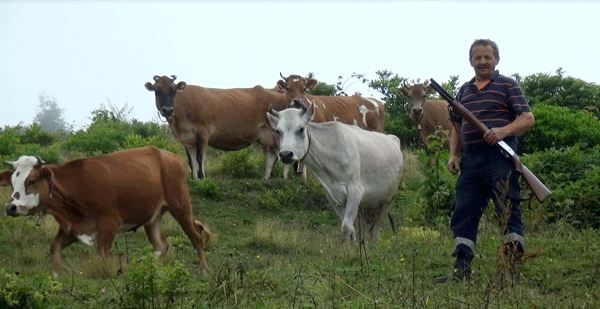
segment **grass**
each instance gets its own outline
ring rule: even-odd
[[[451,271],[453,239],[446,224],[429,226],[414,218],[424,215],[414,188],[420,176],[418,162],[410,152],[405,154],[406,165],[403,189],[394,200],[393,214],[400,224],[397,235],[385,222],[379,243],[345,247],[340,241],[340,222],[327,203],[324,192],[313,178],[306,183],[296,174],[286,181],[281,179],[280,166],[273,172],[273,180],[261,182],[262,166],[254,169],[252,177],[238,178],[219,175],[222,153],[213,152],[207,170],[208,180],[188,180],[196,218],[209,226],[216,240],[205,249],[210,272],[206,277],[200,273],[195,252],[180,228],[169,215],[164,215],[165,230],[170,246],[165,265],[147,266],[149,273],[163,271],[162,277],[136,277],[141,271],[138,263],[152,250],[143,231],[118,235],[110,257],[104,260],[96,256],[94,248],[78,243],[62,250],[62,259],[68,269],[55,280],[60,284],[60,289],[48,293],[41,307],[55,308],[267,308],[597,308],[600,304],[600,233],[596,230],[577,230],[561,222],[550,225],[540,222],[535,211],[524,210],[526,226],[535,226],[527,233],[527,260],[523,268],[521,283],[499,284],[497,249],[501,242],[497,223],[492,214],[493,207],[488,207],[482,219],[471,281],[435,285],[432,279]],[[57,225],[49,215],[36,227],[37,218],[8,218],[2,211],[0,220],[0,274],[20,274],[12,280],[22,281],[25,289],[40,290],[43,284],[33,285],[37,276],[51,276],[51,265],[48,253]],[[164,279],[173,277],[182,279],[176,295],[166,296],[174,287],[160,293]],[[140,284],[149,282],[159,297],[145,301]],[[7,201],[11,192],[3,187],[0,191],[0,200]],[[174,275],[179,262],[185,274]],[[234,158],[246,165],[255,162]],[[0,298],[6,293],[0,286]]]

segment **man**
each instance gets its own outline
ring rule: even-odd
[[[435,282],[442,283],[455,279],[466,280],[470,279],[471,267],[477,236],[477,231],[482,212],[491,197],[501,220],[505,220],[506,225],[503,231],[504,250],[513,266],[518,266],[524,251],[525,240],[520,208],[520,192],[517,173],[511,160],[503,155],[496,144],[503,139],[515,152],[517,148],[517,135],[522,133],[534,125],[535,120],[518,84],[515,80],[499,74],[495,69],[500,59],[498,48],[495,42],[485,39],[474,40],[470,48],[469,55],[470,63],[475,72],[475,77],[461,87],[458,92],[456,99],[488,127],[488,131],[482,134],[457,114],[451,113],[451,119],[455,125],[451,135],[451,143],[450,156],[447,168],[454,174],[461,170],[456,186],[456,201],[451,218],[451,228],[455,241],[453,256],[456,257],[454,272],[448,276],[436,278]],[[459,161],[459,150],[463,155]]]

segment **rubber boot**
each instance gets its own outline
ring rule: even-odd
[[[449,274],[450,275],[434,278],[434,283],[446,283],[452,281],[466,281],[470,280],[471,274],[471,262],[473,258],[473,254],[463,253],[465,252],[460,252],[456,254],[456,261],[455,261],[453,273]]]

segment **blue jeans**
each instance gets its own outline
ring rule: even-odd
[[[521,217],[520,202],[521,198],[517,172],[514,168],[514,163],[503,155],[498,147],[487,147],[474,151],[464,151],[460,164],[461,172],[456,185],[456,200],[451,218],[451,227],[455,241],[454,256],[461,255],[472,256],[477,238],[478,226],[484,209],[491,197],[494,203],[501,222],[506,222],[505,228],[502,232],[504,236],[504,244],[516,241],[524,248],[525,244],[524,233],[524,227]],[[508,180],[508,191],[505,185]]]

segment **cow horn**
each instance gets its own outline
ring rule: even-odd
[[[152,78],[156,81],[161,77],[157,75],[156,75]]]
[[[280,71],[280,75],[282,79],[287,81],[287,77],[284,77]]]
[[[176,75],[171,75],[172,81],[175,81],[177,77]]]
[[[279,113],[272,108],[272,105],[269,105],[269,107],[268,112],[272,115],[276,117],[279,117]]]
[[[38,156],[36,156],[37,162],[35,166],[36,167],[41,167],[43,163],[44,164],[45,162]]]

